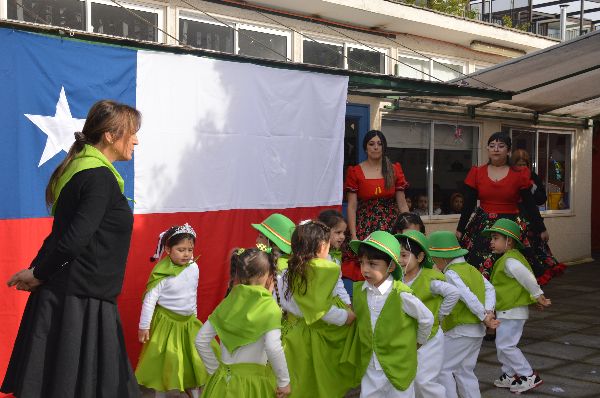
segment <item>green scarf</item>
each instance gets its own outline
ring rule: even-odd
[[[330,249],[329,253],[334,262],[338,264],[341,264],[342,256],[342,251],[339,249]]]
[[[53,189],[54,197],[54,202],[51,210],[51,214],[54,215],[57,202],[60,194],[62,190],[75,174],[81,171],[94,168],[102,167],[106,167],[114,174],[122,194],[124,191],[124,181],[123,179],[115,168],[101,152],[93,146],[86,144],[82,150],[76,154],[72,161],[68,165],[61,176],[58,179]]]
[[[305,294],[298,293],[298,282],[293,297],[302,312],[306,324],[309,325],[321,319],[329,310],[334,303],[334,299],[332,293],[339,277],[340,268],[337,264],[325,259],[314,258],[308,262],[307,276],[308,280]]]
[[[184,269],[192,263],[192,262],[187,265],[181,266],[173,264],[170,257],[166,256],[160,261],[156,265],[153,269],[146,284],[146,288],[144,296],[157,285],[162,280],[166,278],[176,276],[180,274]]]
[[[255,342],[268,331],[281,328],[281,311],[271,293],[262,286],[238,284],[234,286],[228,296],[222,301],[208,318],[218,335],[220,340],[230,353],[241,347]]]

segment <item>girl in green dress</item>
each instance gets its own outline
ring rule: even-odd
[[[254,398],[273,397],[282,398],[288,396],[291,389],[286,360],[281,343],[281,311],[272,295],[275,272],[275,263],[272,255],[254,247],[253,249],[238,249],[232,254],[231,267],[235,274],[235,284],[228,295],[211,314],[196,337],[196,347],[211,376],[204,390],[203,398]],[[215,335],[219,336],[221,348],[221,361],[219,362],[210,346]]]
[[[352,364],[340,362],[347,336],[353,331],[354,314],[334,292],[339,276],[339,266],[328,260],[330,245],[330,229],[323,223],[311,220],[300,223],[293,232],[291,240],[292,253],[288,262],[288,269],[283,271],[278,278],[279,297],[282,308],[288,312],[288,332],[282,339],[289,368],[292,388],[292,397],[327,398],[343,397],[349,389],[359,384]]]

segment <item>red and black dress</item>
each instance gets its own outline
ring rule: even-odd
[[[484,236],[480,233],[485,229],[491,227],[498,218],[508,218],[518,223],[522,229],[521,240],[525,247],[523,253],[530,263],[539,283],[544,284],[549,280],[546,273],[548,266],[545,262],[539,260],[530,242],[530,236],[539,237],[540,233],[546,230],[543,220],[535,203],[530,189],[532,185],[530,170],[525,167],[511,167],[506,177],[496,181],[491,180],[488,175],[488,164],[477,167],[473,167],[465,179],[465,202],[457,230],[462,233],[461,245],[470,252],[465,256],[468,263],[479,269],[486,278],[490,277],[496,256],[491,253],[489,237]],[[476,209],[477,200],[481,202]]]
[[[384,178],[367,179],[360,165],[350,166],[347,171],[345,186],[345,191],[357,194],[356,229],[357,238],[362,241],[371,233],[378,230],[391,232],[398,215],[399,211],[396,201],[396,191],[404,191],[409,186],[399,163],[393,163],[395,178],[394,188],[386,189]],[[344,277],[356,281],[364,280],[360,271],[360,266],[354,253],[345,245],[342,258],[342,273]]]

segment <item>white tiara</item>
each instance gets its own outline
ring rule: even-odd
[[[302,221],[297,225],[302,226],[310,223],[314,220],[310,219],[307,219]]]
[[[187,223],[185,223],[185,224],[177,228],[173,234],[172,233],[171,237],[179,234],[186,233],[192,235],[195,239],[196,237],[196,233],[192,227]]]

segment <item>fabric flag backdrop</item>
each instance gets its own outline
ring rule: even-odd
[[[155,249],[158,234],[170,226],[189,222],[197,231],[196,253],[200,269],[198,300],[198,317],[204,321],[224,295],[228,276],[228,256],[232,248],[253,245],[256,234],[249,223],[259,222],[274,211],[288,215],[294,222],[315,217],[321,209],[341,205],[344,124],[348,78],[344,77],[284,69],[185,55],[145,51],[46,36],[9,29],[0,29],[0,187],[3,197],[0,210],[0,279],[3,283],[15,272],[29,265],[51,227],[52,221],[44,204],[44,190],[50,175],[65,155],[73,140],[73,132],[81,130],[88,109],[98,100],[108,98],[134,106],[142,112],[143,122],[133,161],[115,164],[125,180],[125,194],[134,199],[134,229],[123,290],[119,302],[129,356],[135,366],[140,348],[137,338],[137,327],[145,282],[153,265],[148,259]],[[0,299],[0,377],[4,374],[28,294],[4,287]]]

